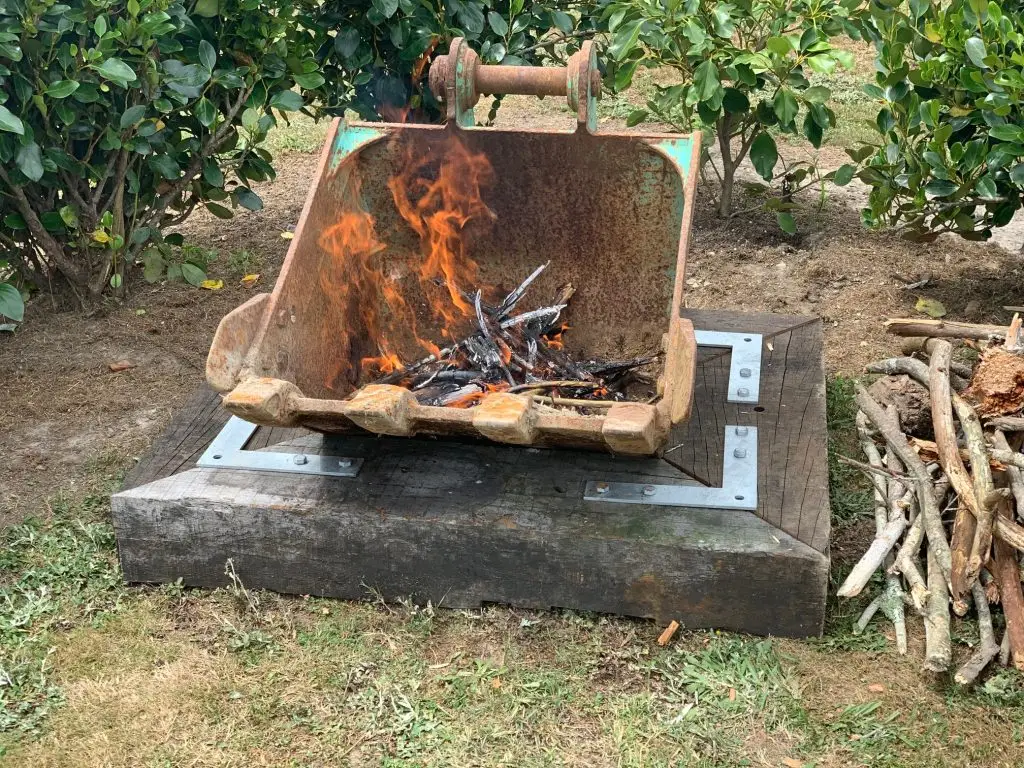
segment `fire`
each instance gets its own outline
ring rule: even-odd
[[[338,172],[350,174],[347,183],[338,179],[346,197],[337,221],[321,233],[318,243],[328,256],[319,274],[321,288],[348,329],[324,329],[333,336],[329,346],[337,349],[338,367],[326,383],[329,388],[354,386],[370,375],[387,374],[403,368],[400,339],[411,339],[429,355],[440,355],[440,348],[417,332],[417,315],[403,291],[403,280],[416,280],[433,318],[443,325],[441,335],[453,340],[475,315],[471,297],[467,298],[462,286],[476,285],[479,268],[468,255],[463,240],[464,227],[473,220],[492,220],[493,214],[481,198],[481,189],[491,181],[492,170],[484,154],[472,152],[457,136],[450,135],[427,151],[409,142],[401,168],[387,183],[398,213],[420,239],[420,261],[407,264],[386,263],[388,247],[378,234],[376,219],[363,208],[358,177],[351,167],[342,166]],[[502,357],[511,359],[511,349],[502,349]]]
[[[557,331],[549,334],[545,337],[548,345],[551,349],[560,350],[564,348],[564,343],[562,340],[562,335],[571,328],[567,323],[563,323]]]
[[[480,390],[466,395],[447,404],[447,407],[468,409],[478,404],[489,394],[493,392],[499,392],[507,390],[509,385],[505,384],[498,385],[487,383],[482,383],[478,386],[484,387]]]

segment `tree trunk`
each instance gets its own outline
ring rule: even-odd
[[[732,127],[731,114],[724,112],[716,127],[717,131],[722,166],[721,187],[719,198],[719,217],[726,218],[732,215],[732,200],[734,181],[734,176],[737,163],[733,162],[730,138]]]
[[[734,177],[735,169],[723,163],[723,170],[718,213],[720,217],[725,218],[731,217],[732,209],[732,200]]]

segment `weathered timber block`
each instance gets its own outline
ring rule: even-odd
[[[474,469],[467,458],[461,478],[446,473],[432,484],[376,496],[372,505],[358,479],[338,481],[312,477],[194,469],[114,496],[113,508],[125,578],[133,583],[181,581],[189,586],[224,587],[227,558],[246,585],[283,592],[366,600],[373,589],[388,600],[406,598],[454,608],[496,603],[535,608],[565,607],[682,622],[687,627],[717,627],[761,634],[805,636],[819,633],[829,564],[824,556],[749,513],[582,502],[578,485],[561,494],[507,496],[503,475]]]
[[[726,403],[729,357],[723,349],[699,349],[691,417],[673,428],[664,458],[613,456],[594,451],[554,450],[414,438],[322,437],[291,428],[259,428],[249,449],[323,451],[364,459],[359,477],[348,479],[189,469],[227,417],[216,394],[206,388],[179,414],[113,500],[114,520],[125,579],[140,582],[175,581],[197,586],[224,586],[224,562],[230,557],[246,585],[285,592],[365,599],[372,588],[388,599],[406,598],[462,608],[492,602],[539,608],[562,607],[679,620],[687,627],[717,627],[762,634],[806,636],[822,631],[828,572],[829,517],[820,322],[813,318],[685,310],[698,329],[760,332],[766,339],[759,405]],[[586,481],[720,484],[724,432],[726,424],[757,426],[759,439],[758,508],[753,512],[669,508],[582,501]]]

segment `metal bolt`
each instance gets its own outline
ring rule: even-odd
[[[745,426],[739,426],[735,428],[735,434],[742,437],[747,436],[749,432],[749,428]]]
[[[338,459],[338,467],[352,467],[352,459]]]
[[[746,449],[742,448],[735,448],[733,454],[735,458],[740,459],[746,458],[747,454]]]
[[[740,397],[745,397],[749,396],[750,392],[748,388],[742,387],[737,389],[737,395]]]
[[[644,485],[641,493],[645,496],[653,496],[656,491],[656,487],[653,485]]]
[[[739,375],[744,378],[749,378],[752,374],[751,368],[740,368]]]
[[[298,454],[294,456],[293,460],[296,465],[304,465],[308,463],[308,457],[303,454]]]
[[[596,485],[596,489],[597,493],[602,494],[606,494],[609,490],[609,484],[605,482],[598,482]]]

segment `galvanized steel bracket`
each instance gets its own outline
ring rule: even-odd
[[[757,427],[728,425],[725,433],[722,481],[721,488],[697,485],[624,483],[620,482],[588,481],[584,491],[584,501],[594,501],[755,511],[758,503]],[[697,330],[694,337],[698,346],[731,349],[727,402],[757,404],[759,397],[763,338],[761,334]]]
[[[311,474],[338,477],[354,477],[358,475],[363,459],[328,455],[252,450],[245,450],[245,445],[259,426],[232,415],[197,462],[197,467],[224,469],[251,470],[270,472]]]
[[[757,510],[758,496],[757,428],[744,426],[727,426],[724,443],[723,482],[721,487],[711,487],[700,485],[679,485],[589,481],[585,488],[583,500],[667,506],[743,510]]]

